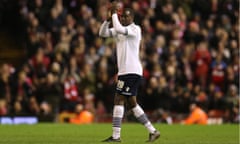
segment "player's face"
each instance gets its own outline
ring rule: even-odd
[[[133,21],[133,19],[130,13],[131,12],[127,10],[125,11],[124,11],[121,17],[121,21],[122,25],[126,26],[132,23]]]

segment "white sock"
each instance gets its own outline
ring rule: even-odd
[[[121,134],[121,128],[117,127],[112,127],[112,131],[113,131],[112,135],[113,139],[117,139],[120,138]]]
[[[124,107],[121,105],[115,105],[113,110],[113,114],[112,129],[112,137],[115,139],[120,138],[121,134],[121,126],[122,120],[124,113]]]
[[[152,133],[156,130],[151,123],[144,112],[142,108],[138,105],[132,109],[135,117],[139,120],[138,121],[144,125],[150,133]]]
[[[153,126],[149,120],[148,123],[144,124],[144,125],[147,129],[149,132],[150,133],[155,133],[153,132],[157,130],[153,127]]]

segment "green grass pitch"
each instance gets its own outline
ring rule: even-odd
[[[111,124],[97,124],[83,125],[61,124],[46,124],[42,124],[30,125],[0,125],[0,144],[102,144],[101,140],[106,138],[111,135]],[[153,143],[160,144],[239,144],[239,125],[212,125],[204,126],[194,125],[190,126],[178,125],[173,125],[155,124],[156,128],[161,131],[161,138]],[[148,137],[148,133],[146,129],[141,125],[136,123],[123,123],[122,128],[122,144],[144,144]]]

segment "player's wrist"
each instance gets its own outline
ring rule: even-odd
[[[118,13],[116,12],[111,14],[113,15],[111,16],[115,15],[118,15]]]
[[[111,22],[112,18],[110,17],[106,19],[107,22]]]
[[[113,14],[117,14],[117,10],[112,10],[111,12],[112,16]]]

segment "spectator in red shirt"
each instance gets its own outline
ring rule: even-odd
[[[201,42],[200,42],[197,46],[197,50],[194,52],[193,57],[193,61],[196,67],[195,70],[195,80],[196,78],[197,82],[199,82],[202,87],[205,87],[206,85],[209,68],[209,65],[211,61],[211,57],[210,52],[209,52],[207,43],[205,41]]]

